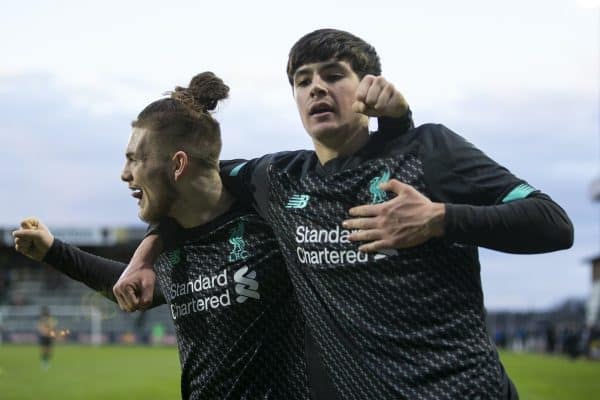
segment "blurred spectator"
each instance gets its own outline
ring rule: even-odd
[[[546,343],[545,347],[546,353],[554,353],[555,349],[556,341],[556,334],[554,325],[551,323],[549,323],[546,328],[545,335]]]
[[[4,303],[8,302],[8,294],[11,284],[11,267],[0,268],[0,304],[4,304]]]
[[[528,336],[527,333],[526,329],[523,327],[518,327],[513,338],[512,345],[512,347],[513,351],[520,352],[524,350],[526,345]]]
[[[44,305],[41,309],[40,315],[37,327],[39,338],[39,343],[41,351],[41,360],[42,368],[48,369],[50,365],[50,361],[52,354],[52,349],[55,336],[55,330],[57,323],[55,319],[51,315],[48,307]]]
[[[576,358],[579,354],[579,341],[580,337],[576,329],[572,327],[567,327],[564,331],[564,338],[563,336],[564,344],[564,350],[565,354],[572,358]]]
[[[507,338],[506,333],[502,330],[499,329],[495,331],[495,336],[494,340],[497,347],[502,349],[506,348],[507,342]]]
[[[137,316],[134,323],[135,334],[137,338],[138,342],[145,344],[149,344],[150,339],[148,334],[145,329],[147,318],[146,311],[140,311]]]

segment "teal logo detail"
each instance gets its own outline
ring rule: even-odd
[[[388,181],[391,175],[389,170],[386,170],[382,175],[374,178],[370,181],[370,185],[369,190],[372,197],[371,204],[376,204],[381,203],[387,200],[387,193],[379,188],[379,185]]]
[[[181,262],[181,250],[179,249],[177,249],[172,251],[167,254],[167,258],[171,265],[175,266]]]
[[[285,207],[286,208],[298,209],[302,209],[306,207],[310,199],[310,195],[300,194],[295,194],[297,195],[292,195],[289,200]]]
[[[502,202],[505,203],[526,198],[530,194],[537,190],[527,184],[521,184],[516,187],[507,195],[503,198]]]
[[[248,163],[246,162],[242,162],[244,163],[239,164],[234,168],[231,170],[229,175],[233,177],[237,176],[242,168]]]
[[[229,242],[233,247],[229,255],[229,261],[234,262],[239,260],[243,260],[249,257],[249,253],[245,249],[246,244],[243,238],[244,232],[244,226],[243,222],[239,222],[235,228],[231,230],[231,235],[229,239]]]

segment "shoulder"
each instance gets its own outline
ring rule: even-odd
[[[438,160],[446,165],[469,160],[474,161],[480,159],[486,155],[465,138],[442,124],[427,123],[419,126],[409,131],[405,140],[403,147],[408,148],[415,146],[418,148],[424,160]]]
[[[386,135],[380,135],[376,133],[374,146],[379,152],[394,154],[400,150],[402,153],[415,151],[420,153],[427,157],[441,155],[452,158],[453,153],[461,149],[473,147],[468,141],[442,124],[426,123],[410,129],[401,134],[396,136]]]
[[[267,162],[272,165],[280,169],[286,170],[291,169],[300,165],[303,165],[311,160],[314,155],[314,151],[304,150],[298,150],[294,151],[288,151],[271,154],[267,156],[263,162]]]
[[[270,230],[269,226],[261,216],[256,212],[254,208],[248,206],[243,203],[237,202],[229,211],[218,220],[216,226],[220,228],[228,226],[238,226],[242,225],[246,227],[253,227],[258,230],[263,230],[267,228]]]
[[[307,150],[297,150],[295,151],[286,151],[267,154],[253,159],[247,160],[240,159],[236,160],[222,161],[221,164],[221,168],[230,176],[235,176],[239,174],[255,173],[263,170],[267,170],[270,166],[274,166],[280,169],[287,169],[297,165],[302,164],[309,160],[314,152]]]
[[[442,151],[464,146],[472,146],[465,138],[451,130],[443,124],[427,123],[414,128],[411,133],[414,135],[413,140],[419,141],[424,147],[428,149]]]

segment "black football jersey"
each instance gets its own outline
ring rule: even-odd
[[[244,213],[230,213],[206,225],[190,229],[176,229],[165,236],[166,247],[155,266],[158,281],[174,322],[182,370],[181,386],[183,399],[309,399],[304,350],[304,319],[300,310],[276,242],[269,227],[256,215]]]
[[[246,162],[234,161],[222,165],[224,182],[240,199],[253,204],[273,229],[286,260],[292,282],[327,371],[341,399],[498,399],[506,396],[508,380],[486,330],[477,248],[467,236],[482,231],[479,238],[503,250],[522,252],[522,246],[538,249],[537,238],[530,237],[523,243],[505,235],[487,232],[481,225],[498,219],[520,235],[531,235],[527,228],[515,230],[512,221],[523,205],[527,211],[544,206],[553,220],[569,221],[563,211],[550,199],[496,163],[461,137],[440,125],[426,125],[400,132],[381,130],[373,135],[367,145],[355,155],[337,158],[321,166],[313,151],[277,153]],[[358,251],[359,243],[348,241],[349,231],[341,227],[351,207],[364,204],[377,204],[392,198],[393,194],[379,190],[379,184],[393,178],[410,185],[433,201],[447,203],[446,236],[409,249],[389,249],[369,254]],[[531,212],[524,226],[544,218],[544,212]]]

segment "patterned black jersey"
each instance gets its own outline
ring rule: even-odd
[[[164,235],[166,246],[155,267],[160,288],[168,305],[175,325],[182,371],[181,386],[183,399],[305,399],[309,398],[304,351],[304,319],[300,310],[276,242],[270,229],[257,215],[238,212],[225,215],[207,225],[190,229],[175,229]]]
[[[328,373],[342,399],[497,399],[506,397],[507,378],[487,334],[477,247],[453,240],[453,229],[460,230],[448,224],[445,239],[431,240],[419,246],[403,250],[387,250],[374,254],[358,252],[358,244],[348,240],[349,231],[342,228],[341,222],[348,218],[348,209],[357,205],[380,203],[390,198],[393,194],[380,191],[379,184],[393,178],[410,185],[434,201],[476,205],[497,205],[536,196],[554,208],[555,203],[498,165],[459,136],[438,125],[427,125],[398,134],[376,133],[363,149],[351,157],[333,160],[322,166],[311,151],[281,153],[242,163],[232,163],[226,166],[226,184],[241,198],[246,195],[273,228],[285,257],[293,284]],[[465,211],[458,206],[447,214]],[[501,248],[505,240],[497,238]]]

